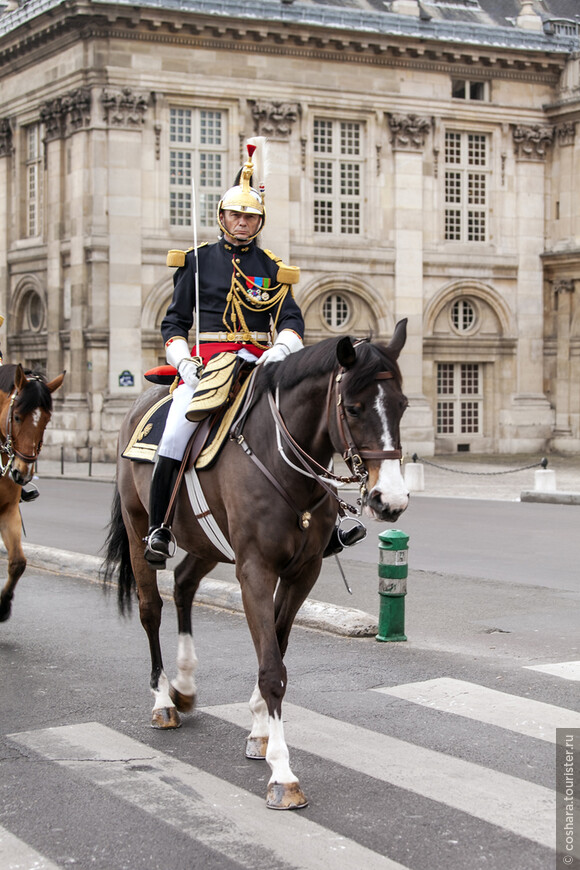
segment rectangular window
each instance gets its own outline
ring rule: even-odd
[[[481,427],[483,396],[481,390],[482,377],[480,363],[438,363],[437,368],[437,434],[461,435],[474,434],[481,434]]]
[[[225,185],[226,153],[226,143],[225,114],[219,111],[199,109],[171,108],[169,130],[170,150],[169,154],[170,170],[169,186],[170,202],[170,225],[178,227],[191,227],[193,218],[192,201],[192,178],[195,183],[197,218],[200,227],[211,227],[215,225],[217,209]]]
[[[361,230],[362,180],[362,125],[356,122],[346,122],[315,119],[313,137],[314,162],[313,167],[313,209],[314,229],[316,233],[347,235],[360,235]]]
[[[25,133],[25,202],[26,206],[25,223],[25,236],[30,237],[42,235],[42,215],[43,195],[42,180],[42,146],[40,132],[40,125],[35,124],[26,128]]]
[[[488,234],[487,226],[489,175],[489,140],[486,134],[462,133],[447,131],[445,137],[445,239],[451,241],[476,242],[486,242]]]
[[[451,95],[453,99],[458,99],[484,101],[489,99],[489,86],[487,82],[481,81],[474,81],[462,79],[452,79],[451,86]]]

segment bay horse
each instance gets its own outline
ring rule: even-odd
[[[0,533],[7,550],[8,564],[8,576],[0,595],[0,622],[9,620],[15,588],[27,565],[21,543],[22,521],[19,507],[21,488],[31,480],[42,444],[45,429],[50,420],[52,412],[52,393],[60,387],[65,376],[64,372],[48,383],[42,374],[24,370],[21,364],[0,364]]]
[[[179,547],[187,553],[174,572],[174,594],[178,623],[177,677],[171,685],[164,671],[159,637],[162,603],[154,570],[144,558],[144,539],[148,531],[148,502],[152,463],[133,462],[121,455],[141,417],[168,392],[157,385],[141,394],[120,429],[116,490],[105,550],[104,572],[106,581],[118,574],[118,599],[122,611],[130,601],[131,589],[137,585],[140,619],[148,637],[152,667],[150,684],[154,699],[151,725],[157,728],[174,728],[180,725],[179,713],[192,711],[196,696],[195,671],[197,662],[192,635],[191,605],[201,579],[220,562],[235,562],[245,614],[258,660],[258,679],[250,701],[252,727],[246,743],[246,757],[266,759],[271,769],[266,805],[277,810],[304,807],[308,802],[290,766],[282,721],[282,703],[288,682],[283,660],[294,618],[317,580],[337,516],[347,505],[328,479],[358,481],[365,513],[381,521],[395,521],[408,505],[408,493],[401,474],[400,421],[406,405],[397,359],[406,341],[406,320],[399,321],[389,344],[332,337],[289,356],[284,361],[257,367],[252,405],[240,427],[236,422],[215,466],[197,473],[209,508],[235,556],[229,559],[201,529],[203,513],[194,514],[185,486],[178,493],[172,527]],[[338,479],[329,471],[334,453],[341,453],[354,476]]]

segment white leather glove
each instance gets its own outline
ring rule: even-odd
[[[267,364],[280,361],[284,359],[290,354],[303,349],[303,343],[299,336],[292,329],[285,329],[279,333],[273,346],[264,352],[260,358],[257,364]]]
[[[168,363],[176,368],[182,380],[194,390],[199,382],[197,371],[198,369],[198,363],[191,358],[189,348],[187,342],[182,338],[175,338],[166,348],[166,358]]]

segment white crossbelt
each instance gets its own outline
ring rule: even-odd
[[[199,334],[200,341],[223,342],[246,342],[251,340],[265,342],[270,339],[269,333],[263,332],[227,332],[203,332]]]
[[[212,544],[228,559],[235,563],[235,554],[226,538],[221,531],[214,517],[210,510],[201,487],[199,480],[194,468],[190,468],[185,475],[185,481],[192,509],[201,527]]]

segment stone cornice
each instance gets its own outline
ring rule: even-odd
[[[33,54],[41,47],[57,42],[72,31],[84,39],[135,40],[163,44],[176,44],[231,53],[243,52],[326,61],[447,72],[457,75],[473,76],[475,70],[478,78],[496,78],[555,84],[567,59],[567,53],[546,47],[546,51],[421,40],[409,36],[346,32],[327,28],[313,34],[311,29],[294,25],[293,30],[283,29],[268,22],[240,25],[239,20],[222,18],[217,22],[188,11],[102,3],[98,5],[80,1],[53,7],[50,16],[42,14],[28,22],[29,26],[0,35],[0,68],[10,62]]]

